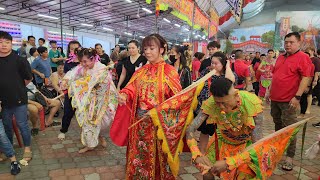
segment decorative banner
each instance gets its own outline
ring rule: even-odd
[[[196,7],[195,11],[194,24],[194,29],[199,29],[203,28],[205,32],[207,32],[209,24],[209,19],[204,15],[199,7]]]
[[[246,148],[244,152],[235,156],[235,158],[231,158],[226,161],[233,160],[238,163],[238,157],[251,157],[253,165],[257,180],[258,179],[265,180],[269,178],[282,158],[284,153],[288,146],[291,141],[303,126],[310,120],[315,117],[311,117],[286,127],[267,136],[250,146]]]
[[[160,10],[164,11],[168,10],[169,7],[173,9],[174,10],[170,13],[172,14],[180,19],[184,21],[190,26],[192,26],[193,13],[194,7],[194,1],[192,0],[157,0],[157,4],[160,8]],[[207,35],[208,33],[209,21],[208,17],[204,14],[202,12],[200,8],[196,6],[195,10],[194,25],[193,29],[200,30],[201,28],[205,29],[202,31]],[[152,0],[146,0],[147,3],[150,4]]]
[[[227,3],[231,6],[230,10],[236,21],[239,23],[241,22],[242,14],[243,0],[226,0]]]
[[[209,38],[213,36],[218,32],[219,20],[219,16],[213,8],[210,8],[209,13],[210,11],[210,27]]]
[[[61,39],[61,33],[59,32],[49,31],[45,30],[45,39],[48,39],[48,41],[54,40],[57,41],[57,46],[62,46]],[[76,35],[65,33],[63,33],[63,47],[67,47],[70,41],[77,40],[78,40],[78,37]]]
[[[197,98],[201,91],[204,85],[204,82],[215,73],[212,71],[194,83],[174,96],[168,99],[164,102],[149,111],[149,115],[150,115],[154,124],[158,128],[157,135],[158,139],[162,141],[162,150],[167,154],[168,158],[167,160],[171,171],[175,177],[178,175],[179,167],[180,162],[179,157],[183,149],[184,144],[183,140],[187,128],[194,118],[193,113],[196,107],[198,102]]]
[[[22,41],[22,34],[20,26],[20,24],[16,23],[15,23],[0,21],[0,31],[4,31],[9,33],[12,37],[13,39],[12,43],[13,45],[13,49],[19,49],[17,48],[21,47]]]
[[[187,22],[188,25],[192,26],[192,17],[194,5],[194,2],[191,0],[158,0],[157,3],[159,4],[160,8],[160,10],[165,11],[170,7],[174,9],[174,10],[170,13],[182,20],[186,22]]]

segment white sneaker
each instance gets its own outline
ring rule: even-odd
[[[65,140],[65,133],[61,133],[58,135],[58,139],[61,140]]]

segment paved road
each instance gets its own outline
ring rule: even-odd
[[[9,170],[9,162],[0,162],[0,180],[22,179],[25,180],[45,180],[49,179],[56,180],[78,180],[85,179],[92,180],[101,179],[105,180],[124,179],[125,171],[125,160],[126,148],[121,148],[114,145],[107,138],[108,144],[107,150],[100,147],[93,151],[81,155],[76,152],[82,147],[80,140],[80,130],[75,120],[73,120],[65,141],[59,141],[57,138],[59,131],[59,127],[48,128],[32,139],[33,159],[28,166],[22,168],[21,173],[15,177],[10,175]],[[181,155],[181,167],[178,179],[190,180],[197,179],[203,179],[198,170],[190,165],[190,153],[185,153]],[[316,179],[320,176],[320,154],[315,160],[307,160],[305,158],[302,162],[302,173],[301,180]],[[275,180],[296,180],[300,165],[299,159],[301,144],[301,131],[298,138],[297,152],[294,163],[296,166],[293,171],[287,172],[277,169],[274,174],[270,179]],[[305,147],[309,147],[315,142],[317,134],[320,134],[320,128],[315,128],[310,125],[320,121],[320,107],[312,106],[312,114],[318,116],[308,124]],[[267,106],[264,113],[263,135],[267,135],[274,132],[274,125],[269,114],[270,110]],[[22,156],[21,149],[14,145],[20,159]]]

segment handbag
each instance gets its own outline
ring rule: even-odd
[[[27,88],[28,91],[32,93],[35,97],[35,101],[42,105],[44,107],[48,106],[47,105],[47,103],[45,99],[42,95],[41,93],[37,92],[35,92],[35,93],[31,91],[31,90]]]

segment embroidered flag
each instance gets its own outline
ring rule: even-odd
[[[162,140],[162,149],[167,155],[168,159],[168,163],[172,172],[174,176],[178,176],[179,166],[179,154],[182,152],[184,144],[183,138],[184,138],[187,127],[193,120],[193,112],[197,105],[197,98],[204,85],[204,83],[208,78],[212,76],[214,72],[212,71],[202,78],[179,93],[164,102],[155,108],[151,109],[149,112],[150,117],[151,117],[154,124],[158,129],[157,135],[158,139]]]
[[[249,155],[253,164],[252,169],[255,171],[257,179],[266,179],[271,176],[275,168],[282,158],[283,155],[291,141],[307,121],[311,120],[313,117],[304,120],[291,125],[276,132],[260,140],[254,144],[246,148],[244,153]]]

